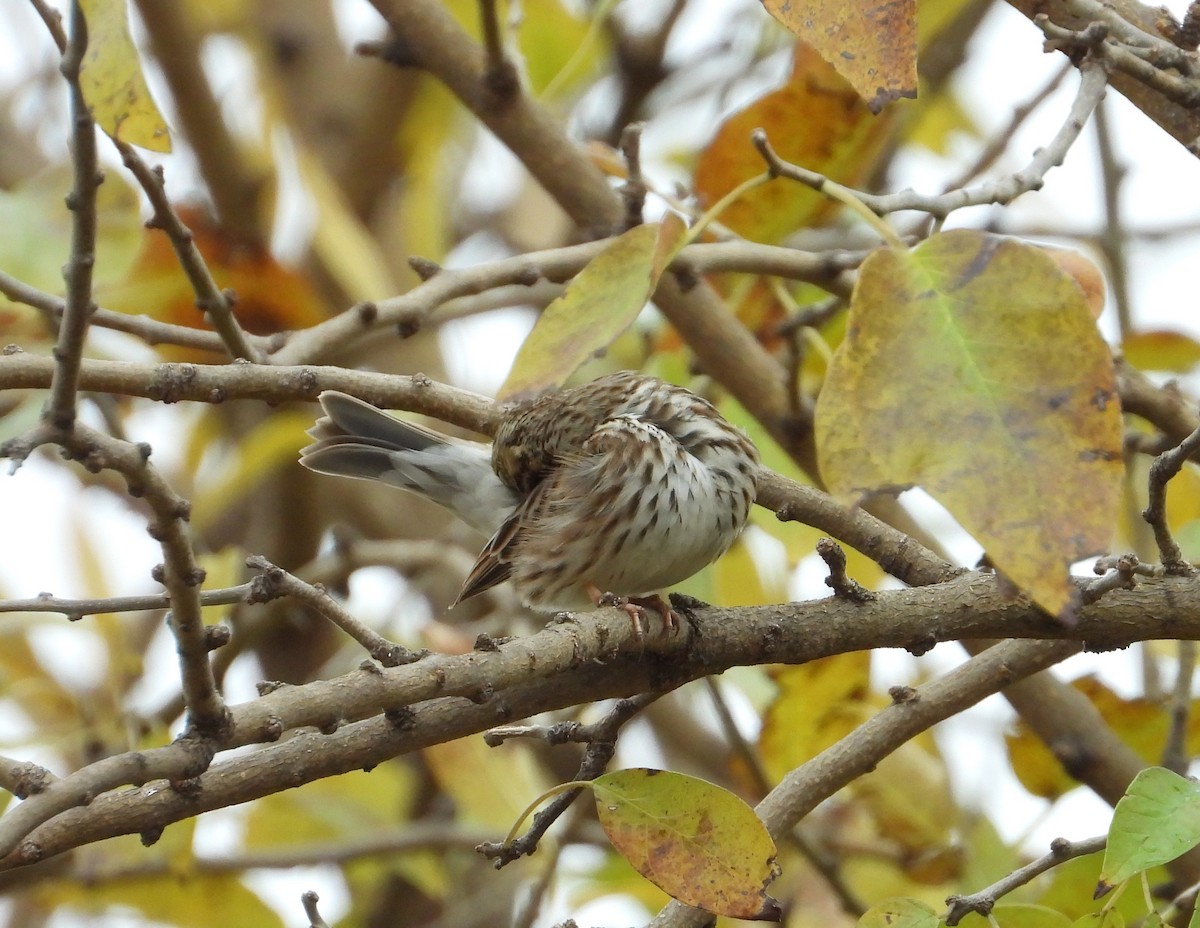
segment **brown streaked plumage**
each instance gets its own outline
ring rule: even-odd
[[[747,437],[721,417],[712,405],[684,389],[642,374],[622,372],[573,388],[548,393],[509,411],[499,425],[493,447],[450,439],[392,417],[350,396],[329,391],[319,397],[326,414],[309,433],[317,440],[302,451],[301,464],[319,472],[381,480],[432,498],[490,536],[459,596],[460,601],[510,578],[527,606],[550,612],[589,609],[602,600],[624,605],[637,625],[644,603],[659,609],[670,627],[676,619],[656,593],[689,577],[725,553],[744,527],[755,496],[758,452]]]

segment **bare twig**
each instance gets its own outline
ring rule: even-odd
[[[46,593],[30,599],[0,600],[0,613],[36,613],[45,612],[65,615],[72,622],[89,615],[142,611],[170,608],[171,600],[168,594],[155,594],[87,599],[65,599]],[[248,582],[234,587],[199,592],[200,606],[228,605],[244,601],[254,584]]]
[[[626,179],[620,189],[625,208],[625,228],[632,228],[643,222],[643,210],[648,189],[641,170],[640,142],[644,123],[631,123],[621,131],[620,148],[626,163],[627,171]]]
[[[1192,686],[1196,663],[1196,645],[1194,641],[1182,640],[1177,643],[1177,670],[1170,705],[1170,727],[1166,744],[1163,750],[1161,765],[1185,777],[1190,766],[1191,756],[1187,742],[1192,696]]]
[[[561,282],[569,280],[609,245],[605,240],[521,255],[466,268],[440,268],[407,294],[354,307],[325,322],[290,336],[287,345],[272,357],[280,365],[312,363],[331,356],[368,331],[383,327],[401,327],[407,332],[416,332],[433,311],[454,299],[479,294],[501,286],[520,285],[531,287],[540,280]],[[688,246],[674,260],[670,269],[697,274],[728,270],[792,277],[823,285],[835,281],[843,270],[857,266],[865,255],[861,252],[808,253],[786,248],[742,243],[713,243]]]
[[[307,583],[270,562],[265,557],[255,555],[247,558],[245,565],[260,572],[248,601],[253,604],[267,602],[281,595],[287,595],[307,604],[334,623],[362,646],[374,660],[386,667],[393,667],[415,662],[424,655],[387,640],[358,620],[333,599],[324,588]]]
[[[167,196],[161,166],[151,169],[130,145],[117,140],[116,145],[122,156],[123,162],[137,180],[149,199],[154,212],[148,227],[161,229],[167,236],[196,296],[196,305],[206,316],[223,341],[232,357],[257,362],[262,362],[262,355],[251,343],[232,312],[236,296],[230,291],[221,291],[196,245],[191,232],[183,223],[171,205]]]
[[[55,350],[56,370],[42,415],[44,423],[60,431],[69,431],[75,424],[80,367],[85,339],[94,305],[92,301],[92,280],[96,242],[96,191],[103,178],[98,166],[94,123],[80,84],[81,68],[88,41],[87,23],[78,2],[72,2],[70,8],[70,36],[59,67],[69,89],[73,158],[73,187],[66,204],[73,213],[70,251],[64,270],[66,297]]]
[[[62,17],[60,12],[52,7],[44,0],[30,0],[31,4],[49,31],[60,53],[65,52],[68,43],[68,39],[62,23]]]
[[[955,926],[968,914],[974,912],[986,917],[990,914],[997,900],[1049,870],[1069,860],[1095,853],[1104,849],[1107,839],[1107,834],[1075,842],[1059,838],[1051,842],[1051,849],[1046,855],[1013,871],[1000,880],[984,889],[969,895],[952,895],[946,901],[950,908],[944,919],[947,925]]]
[[[978,154],[975,161],[944,187],[943,194],[947,194],[964,187],[973,179],[988,169],[1004,151],[1020,127],[1058,88],[1074,69],[1074,65],[1068,61],[1026,102],[1015,107],[1012,111],[1009,121]]]
[[[824,583],[833,590],[835,596],[843,597],[856,602],[864,602],[872,599],[876,595],[848,576],[846,572],[847,559],[844,550],[830,538],[820,538],[816,545],[816,551],[829,569],[829,574]]]
[[[1121,589],[1133,589],[1137,575],[1142,566],[1138,558],[1130,553],[1114,559],[1097,560],[1094,571],[1101,575],[1098,579],[1087,584],[1083,587],[1081,598],[1083,602],[1093,602],[1110,590]]]
[[[1121,206],[1121,190],[1128,171],[1118,160],[1113,143],[1113,135],[1108,116],[1110,104],[1106,102],[1097,107],[1094,122],[1102,174],[1102,193],[1106,212],[1099,243],[1108,267],[1108,279],[1117,316],[1119,332],[1123,341],[1133,330],[1132,308],[1129,291],[1128,254],[1129,236]]]
[[[1174,448],[1157,456],[1151,465],[1148,482],[1148,505],[1142,515],[1152,528],[1164,570],[1168,574],[1190,575],[1195,571],[1183,557],[1181,549],[1173,537],[1167,522],[1166,503],[1167,484],[1182,468],[1184,464],[1200,447],[1200,428],[1197,428]]]
[[[970,187],[932,196],[919,194],[911,190],[885,195],[875,195],[860,191],[853,192],[868,208],[881,215],[903,210],[918,210],[940,219],[961,208],[992,204],[1002,205],[1029,191],[1040,189],[1048,172],[1061,163],[1104,94],[1108,75],[1100,62],[1084,61],[1080,67],[1081,82],[1066,121],[1047,145],[1038,149],[1027,166],[1014,174]],[[762,130],[757,130],[752,140],[773,174],[792,179],[819,190],[829,181],[825,176],[785,161],[775,153]]]
[[[478,0],[487,60],[487,66],[484,76],[483,85],[496,102],[501,105],[519,91],[520,84],[516,68],[505,52],[503,37],[499,22],[496,0]]]
[[[97,796],[111,789],[129,784],[139,786],[153,779],[182,781],[198,776],[208,768],[214,755],[213,745],[201,738],[185,737],[168,746],[142,751],[135,751],[102,759],[57,780],[53,780],[19,804],[8,810],[0,820],[0,859],[14,851],[36,859],[40,849],[35,845],[29,846],[28,837],[38,826],[71,809],[90,804]]]
[[[0,757],[0,788],[5,789],[21,800],[43,792],[58,779],[51,772],[40,765],[30,762],[24,762],[5,757]]]
[[[647,693],[618,701],[603,719],[589,726],[577,726],[569,740],[585,740],[588,746],[573,781],[590,781],[604,773],[615,752],[617,736],[624,724],[660,697],[662,693]],[[517,859],[535,852],[541,839],[550,826],[568,810],[584,788],[580,787],[561,793],[535,815],[532,825],[525,834],[508,843],[486,842],[479,845],[477,851],[485,857],[494,861],[494,866],[499,869]]]
[[[315,891],[308,890],[301,894],[301,900],[306,916],[309,920],[309,928],[329,928],[328,924],[321,916],[318,908],[319,896]]]
[[[69,435],[50,437],[37,432],[0,444],[0,456],[10,458],[17,467],[37,446],[51,439],[62,446],[65,454],[93,472],[108,468],[124,476],[131,496],[145,499],[154,516],[148,530],[163,548],[164,562],[151,573],[166,589],[172,608],[170,626],[176,640],[183,688],[189,711],[189,722],[195,732],[204,737],[214,737],[224,730],[228,714],[214,681],[208,655],[212,644],[201,617],[199,587],[206,575],[198,565],[187,526],[191,505],[177,494],[149,462],[150,445],[120,441],[78,423]]]

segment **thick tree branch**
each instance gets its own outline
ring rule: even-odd
[[[477,732],[533,714],[600,699],[662,691],[735,666],[769,663],[800,663],[833,654],[878,647],[900,647],[923,653],[939,641],[1002,637],[1060,638],[1071,652],[1082,642],[1107,649],[1150,638],[1200,639],[1200,584],[1193,578],[1165,577],[1144,582],[1135,590],[1115,592],[1081,609],[1078,626],[1068,630],[1029,604],[1011,599],[991,574],[970,574],[934,586],[880,593],[873,602],[855,603],[840,598],[734,610],[700,606],[692,611],[688,634],[637,640],[623,611],[604,610],[553,623],[541,632],[464,655],[434,655],[395,669],[369,665],[338,678],[276,689],[251,702],[235,706],[221,748],[276,741],[250,755],[214,764],[184,795],[154,785],[135,792],[105,792],[123,785],[86,767],[62,779],[51,800],[35,795],[16,809],[27,809],[17,826],[0,817],[0,849],[10,849],[0,869],[17,866],[114,834],[154,830],[191,815],[260,797],[311,780],[373,765],[397,754]],[[142,752],[136,770],[142,781],[175,776],[190,756],[181,745]],[[62,797],[98,797],[88,807],[62,812]],[[326,734],[300,734],[279,743],[285,731],[310,728]],[[30,821],[43,822],[33,833],[27,831]]]
[[[1129,73],[1137,69],[1136,58],[1126,46],[1106,41],[1102,53],[1117,68],[1111,76],[1111,85],[1175,139],[1192,150],[1200,134],[1200,111],[1164,92],[1161,84],[1173,76],[1163,69],[1190,58],[1164,40],[1153,36],[1155,9],[1134,0],[1111,0],[1103,4],[1078,0],[1009,0],[1009,4],[1033,21],[1040,14],[1046,15],[1050,23],[1066,31],[1081,32],[1094,22],[1101,22],[1120,40],[1129,39],[1142,48],[1157,50],[1163,57],[1162,67],[1154,67],[1156,81],[1145,73]],[[1190,80],[1193,91],[1200,88]]]

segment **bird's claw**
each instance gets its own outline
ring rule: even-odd
[[[599,606],[608,606],[621,609],[629,616],[632,624],[634,637],[639,642],[644,641],[645,635],[644,621],[647,609],[652,609],[662,616],[665,632],[673,635],[677,633],[680,627],[680,621],[678,615],[667,601],[658,594],[642,597],[632,597],[622,596],[609,592],[603,592],[593,585],[588,585],[588,592],[591,599]]]

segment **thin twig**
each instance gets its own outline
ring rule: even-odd
[[[621,187],[621,193],[625,208],[625,228],[632,228],[643,222],[643,211],[648,190],[641,168],[640,144],[644,123],[636,122],[628,125],[621,131],[620,148],[626,164],[627,176]]]
[[[364,648],[372,658],[387,668],[415,662],[426,652],[414,652],[398,644],[389,641],[369,628],[336,602],[324,588],[307,583],[272,563],[262,556],[255,555],[247,558],[245,565],[260,572],[248,601],[252,604],[268,602],[282,595],[286,595],[305,603],[344,631]]]
[[[68,39],[62,23],[62,16],[60,12],[52,7],[44,0],[30,0],[31,4],[47,28],[61,55],[66,51]]]
[[[130,496],[144,498],[154,515],[148,530],[162,547],[164,561],[152,571],[152,576],[165,587],[171,603],[170,627],[175,637],[183,689],[189,712],[189,724],[200,736],[213,737],[223,732],[228,720],[227,710],[214,681],[208,654],[213,644],[202,620],[199,587],[206,575],[198,564],[187,525],[190,515],[190,503],[178,495],[150,463],[151,446],[120,441],[78,423],[69,435],[47,434],[42,430],[0,444],[0,457],[7,457],[18,467],[36,446],[52,441],[60,445],[68,458],[79,461],[88,471],[113,470],[125,478]]]
[[[846,572],[847,560],[844,550],[830,538],[820,538],[816,545],[816,551],[830,571],[824,582],[833,592],[835,596],[842,597],[855,602],[867,602],[875,598],[876,595],[848,576]]]
[[[38,764],[6,757],[0,757],[0,789],[6,790],[19,799],[24,799],[44,791],[57,781],[57,777],[46,768]]]
[[[85,599],[65,599],[45,593],[32,598],[22,599],[0,600],[0,613],[56,613],[64,615],[71,621],[77,621],[90,615],[169,609],[172,603],[168,594],[155,594]],[[229,605],[243,601],[254,585],[250,582],[229,588],[202,591],[199,595],[201,606]]]
[[[1099,559],[1093,570],[1100,575],[1098,579],[1084,585],[1081,592],[1081,600],[1086,603],[1094,602],[1107,592],[1118,589],[1134,589],[1136,577],[1142,570],[1143,566],[1135,555],[1128,553],[1117,558]]]
[[[1023,193],[1040,189],[1049,170],[1061,164],[1104,94],[1108,75],[1100,62],[1086,59],[1080,66],[1081,82],[1067,119],[1050,142],[1037,150],[1029,164],[1018,172],[992,181],[934,196],[923,195],[911,190],[884,195],[852,191],[857,198],[879,216],[903,210],[918,210],[942,220],[953,211],[970,206],[1007,204]],[[787,177],[819,190],[829,182],[824,175],[783,161],[764,138],[755,143],[771,171],[778,176]]]
[[[319,897],[315,891],[308,890],[301,894],[301,900],[306,916],[309,920],[309,928],[329,928],[327,923],[320,914],[318,907]]]
[[[969,895],[952,895],[946,901],[950,908],[943,921],[950,926],[957,925],[966,915],[974,912],[986,917],[990,914],[997,900],[1052,868],[1075,858],[1092,854],[1104,849],[1107,839],[1107,834],[1074,842],[1059,838],[1051,842],[1051,849],[1046,855],[1013,871],[1000,880],[984,889]]]
[[[487,64],[483,80],[484,87],[496,101],[502,103],[512,98],[521,88],[516,68],[505,52],[502,31],[500,26],[496,0],[478,0]]]
[[[252,345],[234,315],[233,308],[236,297],[232,292],[220,290],[196,244],[191,232],[178,216],[167,196],[161,167],[150,168],[129,144],[115,140],[124,164],[136,178],[149,199],[154,211],[152,219],[147,222],[148,227],[161,229],[167,236],[196,296],[196,304],[220,336],[232,357],[257,362],[263,361],[261,353]]]
[[[80,74],[88,39],[87,25],[79,3],[75,0],[70,7],[70,36],[59,68],[68,85],[72,131],[73,186],[66,205],[73,212],[70,251],[64,270],[66,297],[55,350],[56,370],[41,417],[45,423],[60,431],[69,431],[75,424],[82,353],[92,311],[92,281],[96,242],[96,191],[103,178],[98,166],[94,123],[80,83]]]
[[[542,279],[557,282],[568,281],[611,243],[607,239],[521,255],[466,268],[443,268],[403,295],[358,305],[322,323],[289,336],[287,345],[272,357],[280,365],[314,363],[339,352],[364,333],[381,327],[402,327],[407,332],[416,332],[436,309],[457,298],[476,295],[498,287],[514,285],[532,286]],[[835,251],[826,253],[805,252],[783,247],[734,242],[689,245],[673,261],[669,269],[697,275],[730,270],[787,277],[823,285],[836,281],[844,270],[858,266],[866,252]]]
[[[979,153],[974,162],[943,188],[943,194],[950,193],[965,186],[973,179],[988,169],[1004,151],[1020,127],[1058,88],[1063,82],[1068,74],[1074,71],[1074,65],[1067,60],[1043,87],[1026,102],[1014,108],[1008,122]]]
[[[1143,517],[1153,530],[1164,571],[1168,574],[1190,575],[1195,571],[1183,557],[1181,549],[1173,537],[1167,521],[1166,502],[1167,484],[1182,468],[1187,460],[1200,449],[1200,428],[1197,428],[1174,448],[1157,456],[1151,465],[1148,481],[1148,506],[1143,512]]]
[[[590,781],[604,773],[615,752],[617,737],[623,725],[664,694],[647,693],[618,701],[603,719],[586,728],[590,739],[574,781]],[[541,839],[552,824],[568,810],[584,788],[580,787],[561,793],[535,815],[532,825],[526,833],[509,843],[486,842],[479,845],[476,850],[485,857],[494,861],[494,866],[499,869],[517,859],[535,852]]]
[[[1170,705],[1170,727],[1166,744],[1163,750],[1161,765],[1185,777],[1191,762],[1191,753],[1188,748],[1188,733],[1192,699],[1192,686],[1197,654],[1196,642],[1188,640],[1177,641],[1177,670]]]
[[[1110,105],[1103,102],[1095,111],[1095,126],[1098,152],[1102,173],[1102,192],[1105,210],[1105,220],[1101,227],[1103,231],[1098,241],[1108,266],[1108,279],[1118,322],[1118,330],[1122,341],[1133,332],[1133,317],[1129,290],[1128,257],[1129,236],[1121,206],[1121,191],[1128,172],[1127,167],[1119,162],[1113,143],[1113,133],[1108,116]]]

